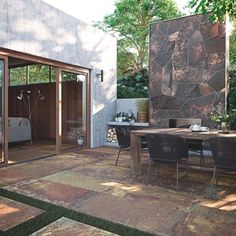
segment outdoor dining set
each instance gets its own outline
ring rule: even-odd
[[[188,160],[190,150],[191,151],[199,153],[200,163],[201,168],[205,167],[203,151],[203,143],[207,143],[212,155],[213,163],[212,169],[213,173],[212,183],[211,187],[213,191],[217,182],[217,178],[219,174],[219,170],[232,172],[236,171],[236,131],[231,131],[228,133],[220,133],[216,130],[207,128],[197,124],[191,125],[187,124],[174,128],[161,128],[151,127],[142,129],[138,129],[131,126],[119,126],[115,127],[119,146],[119,150],[116,162],[117,166],[121,150],[124,148],[131,148],[131,164],[132,178],[135,180],[138,176],[142,174],[141,164],[142,154],[142,149],[146,148],[150,157],[146,175],[146,185],[148,182],[151,164],[154,163],[158,170],[160,165],[165,164],[175,165],[176,169],[176,191],[179,191],[179,167],[183,160]]]

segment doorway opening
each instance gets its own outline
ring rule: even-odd
[[[57,125],[59,125],[57,119],[57,85],[57,75],[56,71],[58,67],[52,65],[46,64],[11,56],[8,59],[9,78],[8,87],[8,164],[12,164],[54,155],[58,152],[57,141]],[[77,136],[72,134],[81,130],[85,141],[82,145],[86,145],[86,106],[87,102],[86,95],[86,86],[87,74],[83,72],[72,73],[66,69],[62,74],[61,86],[60,86],[62,97],[61,96],[62,110],[60,113],[62,117],[61,121],[62,133],[59,139],[62,142],[59,149],[71,148],[77,146]]]
[[[62,93],[62,150],[77,146],[82,146],[86,144],[86,76],[82,74],[73,73],[65,71],[62,71],[62,87],[61,85]]]

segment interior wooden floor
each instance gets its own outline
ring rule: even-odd
[[[10,143],[9,146],[8,164],[12,164],[36,159],[54,155],[56,154],[56,144],[55,140],[41,140],[36,142],[29,143],[31,142],[26,142]],[[76,145],[69,143],[71,144],[64,144],[62,145],[62,149],[67,149],[71,148],[76,147]]]

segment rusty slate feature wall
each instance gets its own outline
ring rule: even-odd
[[[211,126],[208,116],[211,109],[215,107],[220,110],[224,110],[225,104],[225,25],[216,23],[214,24],[208,22],[207,15],[195,15],[172,20],[164,21],[150,25],[150,55],[149,59],[150,73],[149,81],[150,91],[150,124],[162,127],[168,127],[169,118],[178,118],[182,117],[193,118],[202,118],[202,124]]]

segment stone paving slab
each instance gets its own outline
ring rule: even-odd
[[[203,198],[203,196],[189,193],[181,192],[177,192],[173,190],[164,188],[162,187],[150,185],[145,185],[138,183],[131,183],[131,181],[124,181],[120,182],[119,181],[115,181],[111,182],[107,182],[106,185],[111,187],[103,192],[115,196],[122,197],[128,195],[133,195],[151,197],[155,197],[160,199],[161,200],[163,199],[167,201],[175,201],[176,197],[178,197],[178,200],[181,201],[186,204],[194,204],[200,202]]]
[[[173,168],[165,167],[161,168],[161,178],[157,180],[156,172],[153,169],[150,174],[150,183],[146,186],[144,185],[145,175],[147,167],[147,158],[142,158],[142,166],[143,174],[135,182],[130,178],[128,174],[130,170],[130,159],[129,152],[123,152],[116,168],[114,165],[118,149],[105,149],[105,153],[101,147],[100,149],[88,149],[82,154],[81,150],[57,156],[17,165],[6,168],[2,168],[0,172],[0,183],[3,186],[9,185],[7,189],[19,192],[71,208],[90,215],[99,217],[146,231],[164,235],[236,235],[234,229],[236,205],[235,194],[236,178],[232,175],[225,177],[220,175],[219,182],[215,195],[217,199],[213,200],[209,199],[209,189],[212,173],[199,170],[189,170],[188,175],[185,169],[180,169],[180,191],[175,193],[175,172]]]
[[[122,150],[120,154],[120,156],[118,162],[117,167],[122,167],[129,168],[129,170],[131,165],[130,162],[130,150]],[[118,149],[115,149],[116,151],[115,155],[112,155],[108,158],[100,158],[99,163],[108,165],[115,166],[115,164],[117,157],[118,153]],[[146,151],[143,151],[142,156],[142,163],[148,163],[148,155]]]
[[[50,165],[56,165],[63,166],[63,164],[65,168],[72,167],[75,165],[84,165],[88,163],[94,162],[97,160],[92,157],[74,152],[70,152],[68,153],[64,153],[59,155],[44,159],[38,160],[38,162],[41,162],[46,163],[43,161],[45,161]]]
[[[100,149],[100,151],[97,149],[98,150],[94,149],[84,149],[80,151],[79,154],[89,156],[103,159],[106,158],[110,157],[113,152],[112,153],[108,152],[102,152]]]
[[[104,153],[112,155],[113,154],[117,154],[118,152],[118,148],[112,148],[104,146],[101,148],[102,147],[92,148],[94,149],[88,148],[84,148],[83,151],[88,151],[98,153],[102,153],[102,154]]]
[[[189,169],[189,171],[187,167],[181,167],[179,170],[179,191],[182,192],[186,193],[202,195],[204,191],[208,191],[209,186],[210,188],[212,174],[208,171],[196,170]],[[151,186],[156,186],[163,187],[167,189],[175,191],[176,189],[176,172],[174,166],[162,165],[161,165],[159,169],[159,179],[157,173],[157,168],[154,166],[151,167],[148,181],[148,185]],[[144,184],[146,179],[147,165],[143,163],[142,168],[144,175],[143,173],[140,177],[139,175],[137,182]]]
[[[12,170],[8,167],[5,167],[0,169],[0,185],[1,187],[5,186],[22,181],[30,178],[30,176],[25,173],[24,174],[19,171],[18,169]]]
[[[123,168],[115,166],[106,165],[97,163],[96,164],[92,163],[94,164],[90,164],[83,166],[81,166],[71,169],[72,172],[76,172],[82,174],[94,177],[110,179],[123,180],[131,177],[130,169],[128,168]]]
[[[13,164],[11,163],[16,163],[23,160],[20,158],[23,157],[25,161],[39,158],[40,157],[46,157],[51,155],[55,155],[55,149],[53,150],[45,150],[44,148],[40,150],[39,150],[32,148],[32,150],[29,149],[25,150],[18,150],[14,152],[14,150],[11,150],[11,147],[9,150],[9,162],[7,163]]]
[[[218,174],[218,186],[224,186],[236,188],[236,175],[229,175],[225,176],[222,178],[221,179],[221,175]]]
[[[113,196],[109,194],[100,193],[89,199],[85,202],[73,208],[74,210],[105,219],[123,224],[141,230],[150,232],[156,234],[166,235],[170,235],[172,230],[176,224],[180,221],[186,216],[189,205],[183,201],[179,201],[178,197],[173,201],[166,201],[157,197],[152,196],[132,195],[128,195],[121,197]]]
[[[126,154],[121,153],[117,166],[120,167],[129,168],[130,170],[130,156],[129,154],[125,155]],[[117,154],[109,158],[106,158],[99,160],[99,163],[112,166],[115,166],[116,158],[117,158]]]
[[[48,235],[53,236],[102,236],[115,236],[118,234],[111,233],[107,231],[102,230],[86,224],[80,223],[64,217],[63,217],[58,220],[54,222],[40,230],[30,235],[33,236],[44,236]]]
[[[35,162],[30,164],[30,166],[27,162],[17,165],[7,167],[12,171],[14,171],[18,173],[19,174],[28,176],[30,178],[38,178],[49,175],[49,174],[53,174],[59,171],[58,169],[49,165],[45,165],[42,169],[42,164],[36,161]]]
[[[52,174],[56,173],[59,171],[61,171],[72,168],[75,166],[83,166],[87,164],[88,163],[95,162],[96,160],[81,155],[81,156],[78,155],[73,153],[69,153],[68,155],[63,154],[59,156],[55,156],[42,159],[36,160],[32,162],[28,162],[17,165],[7,167],[13,172],[17,172],[19,174],[31,176],[31,177],[36,178],[43,177]],[[40,167],[43,165],[43,168]]]
[[[219,209],[225,211],[232,211],[236,213],[236,193],[234,192],[233,194],[229,192],[225,191],[220,191],[218,194],[217,199],[203,199],[200,203],[201,206],[206,206],[204,207]]]
[[[12,186],[9,187],[8,190],[23,194],[38,199],[45,201],[47,201],[58,205],[70,208],[89,198],[95,194],[95,192],[89,190],[76,187],[72,186],[40,179],[36,181],[20,183],[20,184]]]
[[[17,225],[35,217],[40,214],[43,213],[43,210],[32,207],[3,197],[0,197],[0,229],[1,231],[5,231]]]
[[[109,188],[104,184],[107,182],[105,179],[101,179],[94,177],[89,176],[74,172],[70,171],[63,171],[56,174],[48,176],[42,179],[48,180],[54,182],[60,183],[68,185],[85,189],[97,192],[101,192]]]
[[[12,165],[1,169],[0,174],[0,186],[2,187],[16,183],[18,183],[26,180],[35,179],[53,174],[57,173],[66,169],[74,168],[72,167],[77,166],[84,166],[89,163],[97,161],[96,159],[89,157],[72,153],[68,154],[68,156],[65,154],[60,155],[37,160],[31,162],[27,162],[15,165]]]
[[[236,212],[230,212],[223,211],[216,209],[210,209],[206,207],[202,207],[197,204],[186,216],[176,227],[173,231],[173,235],[180,236],[198,235],[205,236],[221,236],[225,235],[230,236],[236,236]]]
[[[140,195],[140,192],[142,192],[143,186],[138,184],[132,184],[122,181],[123,182],[117,181],[108,181],[104,184],[109,188],[103,192],[114,196],[122,197],[129,194],[133,194]]]

